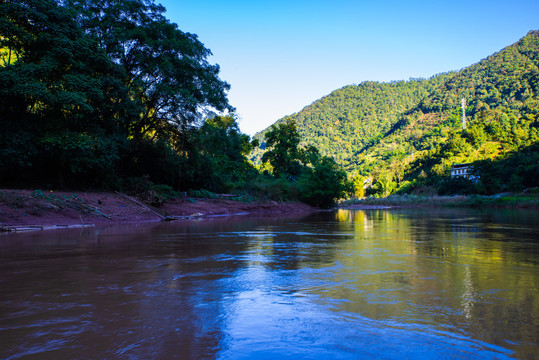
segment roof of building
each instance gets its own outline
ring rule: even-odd
[[[463,163],[461,164],[454,164],[453,163],[452,168],[463,168],[468,167],[474,164],[470,163]]]

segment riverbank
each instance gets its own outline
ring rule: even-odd
[[[143,203],[137,199],[124,196],[118,193],[102,192],[81,192],[1,189],[0,194],[0,226],[4,228],[31,225],[97,225],[111,223],[118,223],[151,221],[187,219],[244,214],[269,214],[313,211],[317,209],[301,203],[253,202],[243,202],[226,198],[212,199],[182,197],[170,199],[157,208]]]
[[[390,208],[395,207],[489,207],[512,208],[532,208],[539,209],[539,195],[536,188],[534,191],[529,191],[521,193],[503,193],[490,196],[472,195],[436,196],[406,195],[393,195],[383,198],[368,198],[358,199],[356,198],[344,201],[339,204],[339,208],[356,209]]]

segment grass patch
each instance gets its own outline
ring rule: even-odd
[[[360,205],[403,206],[401,207],[412,206],[437,206],[460,207],[539,207],[539,195],[532,193],[509,194],[488,196],[476,195],[433,196],[415,195],[391,195],[387,197],[379,198],[374,197],[359,199],[355,198],[344,201],[339,204],[343,206]]]
[[[27,200],[24,196],[10,193],[2,192],[0,192],[0,201],[1,201],[8,206],[12,208],[23,209],[26,205],[26,200]]]

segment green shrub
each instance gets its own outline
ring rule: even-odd
[[[262,174],[253,181],[245,186],[244,191],[260,201],[272,200],[281,201],[289,201],[298,199],[298,189],[296,184],[284,178],[276,178],[270,175],[264,175]]]
[[[203,189],[199,189],[201,190],[195,190],[189,191],[189,195],[192,197],[202,198],[213,199],[218,197],[217,195],[210,191]]]
[[[168,200],[174,198],[178,196],[177,192],[170,186],[165,184],[156,184],[152,186],[152,189],[160,196]]]
[[[463,177],[458,177],[454,178],[447,178],[442,181],[438,189],[438,194],[441,195],[466,194],[471,194],[475,192],[474,187],[474,182]]]
[[[401,182],[395,193],[398,194],[406,194],[411,192],[416,186],[415,182],[413,182],[405,180]]]
[[[336,201],[342,198],[346,195],[353,193],[353,184],[347,178],[346,174],[331,157],[323,157],[316,161],[313,168],[305,168],[299,180],[300,198],[307,203],[316,206],[324,208],[328,208],[334,205]]]

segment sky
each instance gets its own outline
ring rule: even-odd
[[[427,1],[276,0],[270,1],[246,0],[155,0],[167,9],[165,16],[182,31],[197,34],[199,39],[214,54],[208,59],[211,63],[220,65],[220,78],[232,85],[228,95],[230,104],[235,107],[241,130],[251,136],[283,117],[301,111],[304,107],[341,87],[366,81],[389,81],[432,76],[444,72],[461,69],[479,61],[524,37],[531,30],[539,30],[539,0],[499,0]]]

